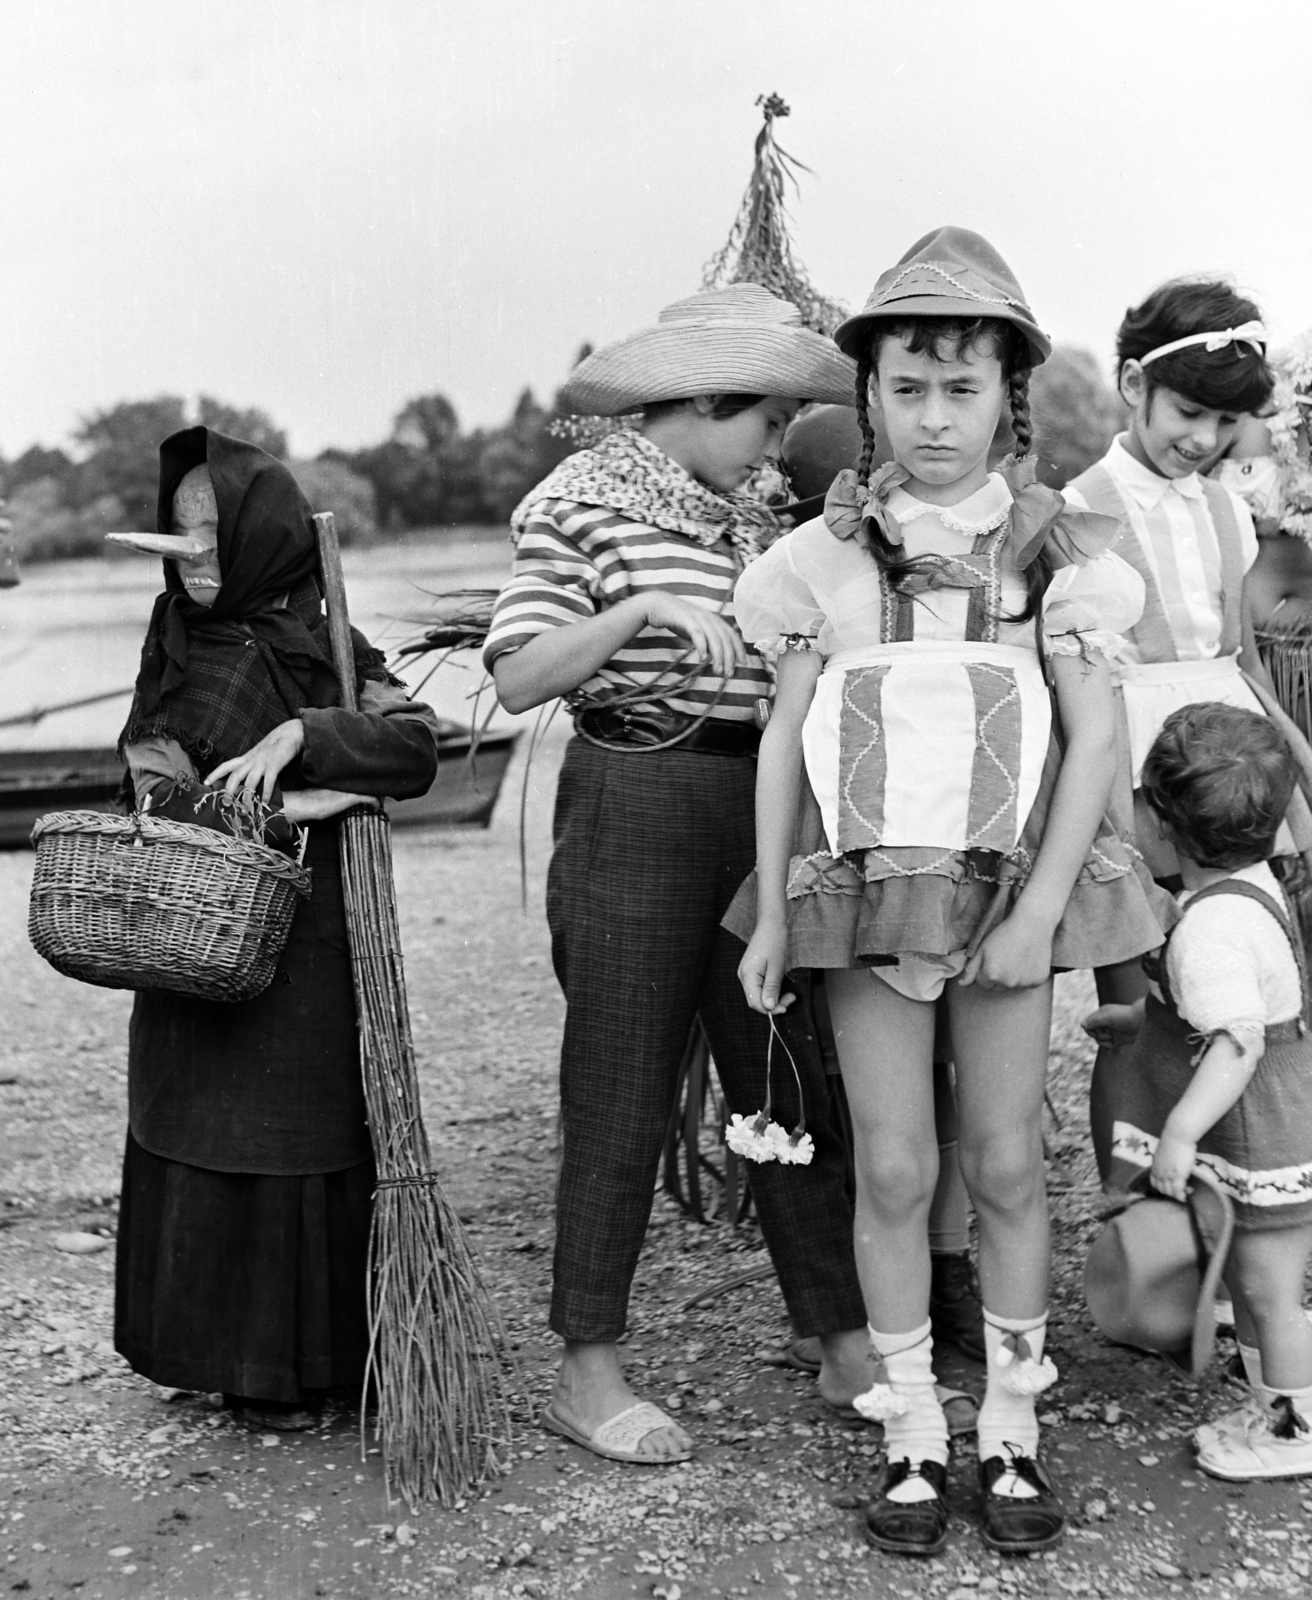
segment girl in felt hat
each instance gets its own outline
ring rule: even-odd
[[[949,227],[926,236],[880,279],[864,311],[836,331],[839,347],[856,359],[857,408],[867,443],[861,466],[833,485],[824,515],[781,539],[738,582],[734,601],[746,639],[778,654],[777,696],[759,758],[756,880],[733,910],[731,926],[753,928],[740,975],[752,1008],[777,1016],[783,975],[792,967],[823,967],[856,1136],[858,1257],[873,1343],[885,1373],[857,1408],[884,1421],[889,1457],[867,1516],[870,1541],[893,1552],[931,1554],[946,1541],[948,1428],[933,1386],[926,1214],[937,1172],[931,1071],[936,1001],[946,993],[956,1062],[961,1163],[978,1216],[988,1384],[978,1423],[984,1539],[997,1550],[1041,1550],[1061,1538],[1064,1513],[1039,1453],[1035,1398],[1057,1375],[1044,1350],[1049,1255],[1041,1125],[1053,969],[1131,958],[1163,937],[1131,849],[1107,815],[1116,765],[1114,705],[1107,655],[1142,608],[1142,585],[1127,564],[1105,553],[1117,530],[1114,520],[1067,511],[1058,495],[1033,484],[1026,381],[1050,349],[1007,265],[979,235]],[[1019,458],[990,473],[989,448],[1002,415],[1009,412]],[[894,459],[871,477],[872,409],[879,413]]]
[[[578,411],[628,418],[628,424],[564,461],[513,513],[514,573],[499,598],[484,653],[503,705],[518,712],[563,695],[577,727],[561,769],[546,903],[556,970],[567,1004],[561,1060],[562,1150],[550,1326],[566,1343],[545,1424],[608,1459],[653,1463],[686,1460],[693,1442],[675,1420],[630,1390],[617,1353],[689,1027],[700,1013],[731,1110],[751,1114],[762,1104],[769,1028],[746,1007],[734,974],[741,946],[719,923],[752,860],[757,704],[771,692],[767,667],[737,632],[730,600],[735,579],[780,530],[772,514],[736,491],[778,444],[801,400],[848,401],[853,368],[828,340],[803,328],[796,309],[753,284],[693,295],[665,309],[658,325],[591,354],[571,375],[565,398]],[[797,1334],[820,1337],[822,1394],[842,1406],[868,1385],[863,1303],[855,1268],[842,1136],[824,1117],[825,1085],[818,1053],[799,1050],[815,1154],[808,1166],[755,1168],[752,1194]]]
[[[253,445],[196,426],[161,444],[158,533],[110,535],[118,542],[165,558],[165,588],[154,604],[122,746],[138,805],[181,821],[223,826],[217,791],[255,796],[281,811],[265,841],[287,838],[287,819],[307,826],[313,893],[298,906],[271,986],[254,1000],[220,1004],[156,990],[136,994],[127,1052],[129,1116],[116,1266],[115,1347],[139,1373],[164,1386],[218,1392],[250,1427],[310,1427],[325,1391],[362,1382],[369,1345],[365,1285],[375,1170],[366,1120],[335,818],[365,797],[422,795],[436,772],[436,720],[428,707],[413,703],[361,635],[354,635],[360,711],[343,710],[322,608],[317,543],[310,509],[287,466]]]

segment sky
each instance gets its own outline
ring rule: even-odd
[[[261,406],[289,430],[295,455],[380,441],[408,397],[443,391],[468,426],[503,421],[525,384],[549,397],[584,339],[598,344],[650,323],[663,304],[698,289],[704,264],[724,241],[749,173],[760,93],[779,92],[793,109],[778,139],[813,171],[791,203],[796,251],[818,289],[857,307],[885,268],[925,231],[949,222],[984,232],[1012,264],[1044,328],[1108,361],[1119,316],[1165,276],[1224,273],[1256,295],[1278,337],[1312,326],[1312,10],[1308,0],[990,0],[278,0],[0,0],[0,454],[66,442],[82,414],[165,392]]]

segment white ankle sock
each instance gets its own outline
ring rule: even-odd
[[[902,1334],[884,1334],[870,1327],[871,1344],[883,1363],[890,1400],[883,1400],[881,1384],[869,1393],[882,1411],[888,1460],[909,1459],[913,1470],[925,1459],[945,1466],[949,1453],[947,1420],[935,1391],[930,1324],[928,1320],[921,1327]],[[914,1475],[889,1492],[889,1499],[903,1504],[934,1498],[932,1486]]]
[[[1238,1349],[1247,1382],[1256,1391],[1263,1389],[1263,1378],[1260,1351],[1256,1348],[1238,1341]]]
[[[987,1369],[986,1392],[979,1414],[977,1431],[980,1460],[986,1461],[997,1455],[1008,1461],[1013,1454],[1033,1458],[1037,1452],[1039,1432],[1034,1397],[1056,1380],[1056,1368],[1043,1355],[1047,1317],[1011,1319],[997,1316],[984,1309]],[[1031,1499],[1038,1491],[1010,1471],[998,1479],[993,1492]]]

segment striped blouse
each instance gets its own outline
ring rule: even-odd
[[[1128,453],[1119,435],[1100,464],[1112,478],[1125,506],[1127,518],[1159,589],[1178,660],[1207,660],[1219,655],[1224,608],[1221,555],[1217,532],[1197,474],[1170,480],[1145,467]],[[1240,565],[1245,573],[1255,562],[1259,550],[1251,512],[1238,496],[1232,496],[1241,542]],[[1118,658],[1130,666],[1143,661],[1142,651],[1128,638]],[[1076,480],[1061,492],[1072,505],[1086,509],[1089,505]]]
[[[511,577],[498,598],[484,650],[484,662],[490,670],[497,658],[552,628],[578,622],[643,591],[666,591],[733,621],[732,592],[743,565],[726,539],[711,547],[599,507],[546,498],[534,506],[516,543]],[[762,658],[751,650],[728,683],[708,669],[681,683],[692,663],[679,664],[689,642],[670,631],[645,626],[592,677],[580,686],[581,692],[601,698],[635,686],[670,685],[659,703],[677,712],[697,716],[711,708],[713,718],[736,722],[752,721],[757,700],[772,693],[771,677]]]

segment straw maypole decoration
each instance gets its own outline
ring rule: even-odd
[[[703,288],[712,289],[745,282],[759,285],[796,306],[805,325],[822,334],[830,335],[846,315],[845,307],[814,289],[803,266],[794,258],[785,203],[787,187],[798,190],[797,173],[811,171],[776,143],[774,121],[790,115],[790,108],[778,94],[759,96],[755,103],[763,109],[764,122],[756,138],[752,173],[725,245],[709,262],[703,275]]]
[[[474,1484],[502,1472],[511,1429],[507,1347],[504,1329],[456,1213],[435,1174],[422,1115],[396,908],[389,821],[378,808],[359,807],[344,814],[339,827],[344,900],[358,1017],[363,1081],[378,1176],[369,1249],[370,1348],[364,1390],[373,1378],[378,1398],[376,1433],[381,1442],[388,1494],[398,1493],[414,1511],[424,1499],[452,1505]],[[353,647],[338,543],[332,514],[315,515],[331,647],[345,709],[358,709]]]

